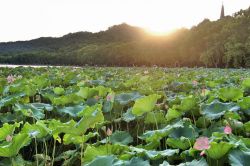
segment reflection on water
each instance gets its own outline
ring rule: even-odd
[[[3,67],[13,68],[20,67],[32,67],[36,68],[45,67],[69,67],[78,68],[75,66],[60,66],[46,65],[18,65],[4,64],[0,64],[0,68]]]
[[[7,67],[11,68],[22,67],[20,66],[25,67],[47,67],[49,66],[35,65],[10,65],[4,64],[0,64],[0,67]]]

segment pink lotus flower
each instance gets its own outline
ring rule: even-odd
[[[106,132],[107,136],[111,136],[112,135],[112,131],[109,127]]]
[[[108,101],[112,101],[114,97],[114,95],[110,94],[108,96],[107,94],[106,100]]]
[[[200,156],[204,156],[205,154],[205,150],[203,150],[200,154]]]
[[[14,82],[15,81],[15,77],[13,75],[9,75],[7,78],[7,82],[10,83]]]
[[[198,84],[198,81],[194,80],[193,80],[192,84],[195,86],[199,85]]]
[[[232,134],[232,130],[230,126],[228,124],[224,129],[224,133],[227,134]]]
[[[5,139],[6,139],[7,142],[11,142],[12,140],[12,136],[8,135],[7,135]]]
[[[111,101],[112,98],[109,94],[106,99],[108,100],[106,101]]]
[[[196,141],[194,145],[194,149],[203,151],[204,150],[209,149],[210,148],[209,141],[207,137],[199,137]]]

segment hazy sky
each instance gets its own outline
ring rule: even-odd
[[[170,31],[176,28],[183,27],[190,27],[199,23],[205,18],[215,20],[219,18],[222,1],[220,0],[0,0],[0,41],[6,41],[25,40],[45,36],[52,36],[54,37],[61,36],[70,32],[83,31],[88,31],[95,32],[106,29],[110,26],[125,22],[132,25],[139,26],[153,32],[163,32]],[[250,7],[250,0],[223,0],[226,16],[243,9]]]

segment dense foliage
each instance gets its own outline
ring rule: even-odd
[[[111,27],[108,30],[97,33],[81,32],[69,34],[59,38],[41,38],[29,41],[25,41],[5,43],[0,43],[0,63],[23,64],[83,65],[88,64],[88,65],[129,66],[140,66],[145,65],[150,66],[154,65],[167,66],[189,66],[226,67],[250,67],[250,7],[249,9],[240,11],[231,16],[227,16],[216,21],[211,21],[206,19],[196,26],[190,29],[181,29],[170,35],[166,36],[151,36],[139,28],[123,24]]]
[[[0,165],[66,165],[77,165],[100,166],[121,165],[125,166],[134,165],[138,166],[157,165],[165,166],[174,165],[185,166],[199,165],[208,166],[229,165],[236,166],[249,164],[250,160],[250,70],[240,69],[236,70],[230,69],[209,69],[197,68],[193,69],[185,68],[176,69],[166,68],[74,68],[67,67],[54,68],[0,68]]]

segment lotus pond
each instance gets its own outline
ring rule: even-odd
[[[185,166],[217,166],[221,165],[244,166],[249,165],[250,159],[250,70],[244,69],[228,69],[178,68],[174,69],[166,68],[110,68],[88,67],[84,68],[62,67],[58,68],[54,67],[33,68],[29,67],[19,67],[15,68],[0,68],[0,165],[55,166],[59,165],[70,166],[82,165],[93,166],[142,166],[155,165],[168,166],[172,165]]]

